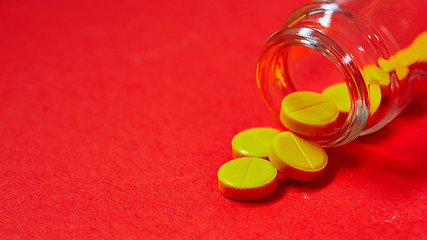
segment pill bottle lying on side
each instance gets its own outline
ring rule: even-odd
[[[427,0],[412,0],[408,1],[394,0],[337,0],[335,1],[311,1],[294,11],[286,20],[281,29],[270,37],[263,49],[257,65],[257,84],[263,100],[274,120],[282,129],[289,129],[314,140],[325,147],[334,147],[350,142],[360,135],[372,133],[382,128],[411,103],[427,92],[427,8]],[[302,132],[298,132],[298,127],[310,125],[311,109],[320,107],[321,113],[326,111],[322,97],[316,96],[317,102],[306,101],[304,106],[293,105],[289,108],[289,102],[297,102],[311,95],[310,92],[321,94],[334,101],[340,114],[333,115],[334,125],[329,124],[327,129]],[[299,95],[284,101],[285,97],[294,92],[306,92]],[[296,124],[292,115],[301,116],[303,124]],[[287,104],[286,111],[282,109]]]

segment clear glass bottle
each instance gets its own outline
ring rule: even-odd
[[[321,92],[329,86],[336,83],[345,82],[351,104],[349,111],[334,132],[321,136],[308,136],[326,147],[338,146],[354,140],[357,136],[375,132],[383,127],[400,113],[408,105],[427,91],[427,0],[337,0],[335,1],[311,1],[294,11],[286,20],[281,29],[269,38],[260,56],[257,67],[257,84],[263,100],[276,123],[283,129],[287,129],[280,120],[281,101],[287,94],[297,91],[308,91]],[[381,95],[379,99],[375,99],[372,86],[379,83],[385,71],[388,83],[381,87]],[[371,109],[380,102],[375,111]]]

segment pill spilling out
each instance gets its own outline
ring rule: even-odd
[[[275,136],[281,132],[277,129],[264,127],[257,128],[253,128],[245,130],[239,133],[234,136],[231,143],[232,147],[232,152],[233,158],[246,157],[258,157],[268,159],[271,149],[271,145]]]
[[[285,176],[295,180],[306,181],[311,181],[319,178],[327,164],[327,157],[326,153],[320,145],[313,141],[304,139],[289,131],[282,132],[276,129],[270,128],[251,128],[236,134],[232,141],[232,151],[234,159],[223,164],[218,171],[218,188],[223,195],[231,199],[245,201],[256,200],[267,196],[274,192],[277,186],[277,179],[276,177],[279,170],[281,176]],[[255,144],[242,144],[253,140]],[[241,157],[243,149],[246,157]],[[265,158],[258,157],[265,154]]]
[[[233,159],[223,164],[218,171],[218,188],[223,195],[231,199],[242,201],[249,201],[264,198],[274,192],[277,186],[278,178],[286,177],[300,181],[312,181],[320,177],[326,168],[328,161],[328,157],[325,150],[314,139],[334,134],[348,124],[349,117],[357,104],[361,105],[363,101],[354,99],[365,95],[364,100],[368,100],[367,108],[365,129],[373,126],[390,109],[392,101],[389,101],[389,97],[396,88],[392,85],[398,83],[398,88],[403,91],[408,87],[407,83],[412,70],[418,64],[427,64],[427,31],[418,36],[410,46],[400,50],[387,59],[380,57],[376,63],[371,63],[359,68],[360,74],[363,78],[365,88],[363,92],[356,96],[350,93],[348,82],[339,82],[325,87],[321,93],[310,91],[295,91],[288,94],[282,99],[280,113],[280,120],[287,131],[282,131],[272,128],[263,127],[247,129],[235,135],[231,142]],[[283,77],[276,67],[276,77]]]
[[[327,154],[321,146],[315,142],[302,138],[291,132],[286,131],[277,135],[274,140],[271,153],[269,157],[272,164],[275,168],[286,176],[295,180],[306,181],[311,181],[317,179],[322,173],[327,164],[328,160]]]
[[[244,157],[240,158],[237,158],[227,162],[220,167],[218,171],[218,186],[221,193],[225,196],[232,199],[243,201],[256,200],[270,195],[277,188],[277,179],[276,181],[277,170],[272,166],[270,162],[262,158],[250,157]]]

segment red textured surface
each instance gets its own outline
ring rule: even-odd
[[[301,1],[211,1],[103,1],[95,4],[85,1],[0,1],[0,239],[130,239],[314,239],[325,238],[348,239],[418,239],[427,237],[427,147],[427,99],[418,101],[401,116],[379,132],[342,147],[328,150],[330,162],[321,178],[315,182],[303,183],[287,180],[282,181],[274,194],[265,199],[253,202],[236,202],[223,197],[217,190],[217,169],[231,158],[230,140],[234,134],[249,127],[274,126],[262,103],[255,86],[255,65],[262,47],[269,35],[278,29],[284,19]]]

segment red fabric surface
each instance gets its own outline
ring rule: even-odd
[[[217,169],[231,158],[231,137],[245,128],[274,125],[257,92],[255,81],[255,67],[258,56],[268,36],[278,29],[288,14],[303,2],[286,0],[246,1],[50,1],[17,1],[0,1],[0,239],[97,239],[323,239],[414,239],[427,238],[427,164],[427,99],[420,100],[381,131],[342,147],[327,150],[331,161],[319,180],[307,184],[284,179],[274,194],[262,200],[251,202],[239,202],[227,199],[217,189]]]

